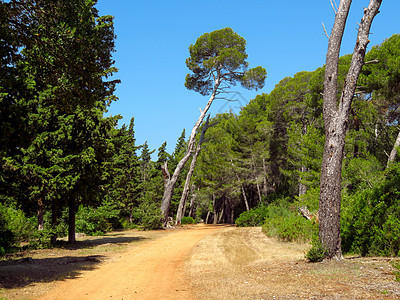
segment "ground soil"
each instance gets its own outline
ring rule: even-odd
[[[171,230],[144,232],[137,230],[111,233],[103,237],[80,237],[78,243],[72,247],[66,247],[26,252],[8,258],[0,262],[0,299],[400,299],[400,283],[395,280],[389,258],[363,258],[355,257],[347,258],[340,262],[307,263],[304,258],[304,253],[310,245],[279,242],[264,235],[259,228],[238,228],[231,226],[215,226],[195,225]]]

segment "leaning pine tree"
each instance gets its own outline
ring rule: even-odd
[[[248,69],[247,56],[245,48],[246,44],[245,39],[241,37],[230,28],[226,28],[205,34],[198,38],[195,44],[189,47],[190,57],[186,60],[186,64],[192,73],[186,76],[185,86],[190,89],[200,93],[202,95],[210,95],[210,98],[203,111],[200,108],[200,116],[193,128],[187,145],[187,149],[185,154],[178,164],[172,176],[170,176],[166,163],[162,167],[164,179],[164,192],[161,205],[161,209],[164,221],[164,227],[168,226],[168,219],[171,200],[175,184],[182,169],[192,153],[195,145],[195,136],[203,120],[214,100],[218,95],[223,93],[232,86],[239,82],[244,87],[248,89],[258,89],[263,87],[266,76],[266,70],[260,66],[252,69]]]

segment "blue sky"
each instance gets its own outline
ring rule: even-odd
[[[135,130],[138,145],[148,142],[150,149],[157,149],[167,140],[167,151],[172,152],[184,127],[187,138],[199,116],[199,108],[203,108],[209,99],[183,87],[188,70],[184,62],[189,55],[188,48],[202,34],[226,27],[230,27],[247,41],[247,51],[250,67],[263,66],[268,71],[265,87],[257,92],[238,89],[233,89],[241,93],[232,95],[238,102],[226,102],[220,99],[212,104],[211,115],[232,109],[237,112],[258,94],[269,93],[280,80],[301,71],[312,71],[324,64],[328,40],[324,33],[322,25],[323,22],[329,34],[334,20],[334,14],[330,0],[284,1],[249,0],[245,1],[231,0],[211,1],[171,0],[167,1],[107,0],[99,0],[97,5],[100,15],[111,15],[115,16],[116,50],[113,56],[116,61],[115,65],[119,70],[115,77],[121,79],[116,91],[119,100],[111,104],[108,114],[124,116],[119,125],[130,122],[131,117],[135,117]],[[396,0],[383,0],[381,11],[373,21],[370,47],[377,44],[394,34],[400,32],[400,2]],[[342,54],[352,53],[357,32],[356,27],[362,16],[363,8],[368,6],[369,0],[355,0],[352,5],[342,46]]]

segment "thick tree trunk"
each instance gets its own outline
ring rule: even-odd
[[[68,232],[68,243],[74,243],[76,242],[75,231],[75,202],[73,197],[71,195],[68,201],[69,209],[69,213]]]
[[[186,207],[186,200],[189,192],[189,188],[192,175],[193,175],[197,159],[198,156],[201,150],[201,146],[204,140],[204,135],[208,128],[209,118],[209,116],[208,116],[203,128],[199,141],[192,159],[191,163],[186,179],[183,192],[180,200],[177,212],[176,219],[176,224],[180,224],[183,216],[185,205]]]
[[[325,142],[321,173],[319,221],[320,232],[319,233],[321,243],[328,249],[327,258],[332,258],[341,259],[342,255],[341,249],[340,228],[341,186],[341,175],[343,154],[345,142],[345,137],[351,104],[356,87],[357,80],[364,62],[370,27],[373,19],[378,12],[382,0],[371,0],[368,8],[364,8],[364,15],[359,25],[357,40],[353,54],[350,68],[345,80],[343,91],[338,104],[337,99],[337,89],[338,65],[341,43],[351,2],[351,0],[341,0],[339,6],[329,41],[327,54],[324,84],[324,97],[323,109],[325,128]]]
[[[188,142],[187,151],[185,155],[178,164],[172,176],[168,181],[164,181],[164,192],[161,205],[161,209],[164,221],[164,227],[168,227],[168,218],[170,206],[174,188],[177,180],[181,171],[188,160],[191,154],[194,147],[196,133],[213,102],[216,96],[219,86],[221,82],[221,78],[217,77],[215,81],[213,91],[207,104],[204,110],[200,112],[200,117],[193,128]]]
[[[390,165],[390,164],[394,162],[397,154],[397,150],[400,145],[400,130],[399,132],[394,145],[388,158],[387,165],[387,169]]]

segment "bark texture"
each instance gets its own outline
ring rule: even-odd
[[[325,142],[321,173],[319,218],[320,238],[321,242],[328,250],[327,258],[331,258],[342,259],[340,231],[341,185],[341,174],[345,137],[351,105],[353,99],[357,81],[363,64],[367,46],[369,42],[368,38],[371,24],[375,16],[378,12],[382,0],[370,0],[368,8],[364,8],[364,15],[359,25],[357,38],[349,71],[346,77],[341,96],[338,104],[337,91],[338,65],[341,43],[349,11],[352,0],[341,0],[337,11],[328,46],[324,84],[323,109],[325,128]]]

